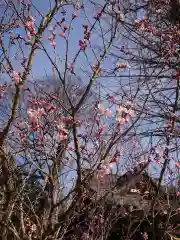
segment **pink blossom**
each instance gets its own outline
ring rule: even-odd
[[[178,214],[180,214],[180,208],[178,208],[177,211]]]
[[[119,123],[123,123],[121,122],[125,123],[125,118],[127,114],[127,109],[123,107],[119,106],[117,106],[116,113],[116,121]]]
[[[63,32],[59,34],[60,37],[65,38],[65,33]]]
[[[117,63],[116,66],[116,71],[118,71],[118,72],[122,70],[123,69],[130,68],[130,67],[129,63]]]
[[[49,112],[57,109],[57,107],[53,105],[49,105],[46,109],[47,112]]]
[[[58,133],[56,137],[57,142],[58,141],[62,141],[67,139],[68,137],[68,136],[61,133]]]
[[[122,125],[128,122],[128,119],[126,118],[122,118],[119,123],[119,124],[123,124]]]
[[[64,119],[60,119],[57,125],[57,127],[60,131],[62,128],[66,128],[65,127]]]
[[[27,143],[27,136],[23,136],[21,139],[22,143],[25,144]]]
[[[48,40],[53,41],[54,38],[51,34],[48,38]]]
[[[140,21],[138,19],[134,19],[136,20],[134,21],[136,25],[138,25]]]
[[[99,114],[104,115],[107,117],[110,117],[112,114],[112,112],[109,108],[105,109],[103,105],[104,104],[98,104],[97,109],[99,110]]]
[[[103,125],[101,128],[100,126],[100,128],[96,133],[96,137],[99,138],[102,133],[103,133],[104,129]]]
[[[39,122],[39,113],[36,111],[32,109],[31,108],[28,112],[29,120],[30,118],[31,123],[37,125]]]
[[[114,162],[115,164],[117,162],[117,158],[115,156],[113,157],[112,157],[109,163],[110,167],[112,167]]]
[[[163,151],[157,150],[156,151],[157,156],[163,157],[164,153]]]
[[[157,159],[155,160],[157,164],[160,164],[161,163],[159,159]]]
[[[35,20],[32,16],[30,19],[30,21],[27,21],[25,25],[27,27],[28,31],[28,36],[35,36],[36,32],[35,34],[35,28],[34,24]]]
[[[16,84],[19,84],[21,80],[20,75],[20,73],[15,71],[13,71],[13,76],[12,76],[14,81],[15,81]]]
[[[91,240],[91,238],[89,234],[87,233],[83,233],[81,239],[84,240]]]
[[[124,118],[125,123],[131,122],[130,121],[130,115],[128,113],[125,119]]]
[[[64,128],[61,129],[61,134],[62,132],[65,136],[66,135],[68,134],[68,130]]]
[[[81,49],[81,50],[85,50],[87,45],[86,46],[86,42],[84,38],[83,40],[79,40],[79,45]]]
[[[72,14],[72,19],[75,19],[77,16],[77,14],[75,13]]]
[[[99,20],[100,20],[101,16],[102,16],[102,12],[98,12],[97,16],[95,17],[94,18],[94,19]]]
[[[129,122],[131,117],[133,113],[134,112],[130,109],[128,109],[126,108],[121,106],[117,106],[116,111],[116,120],[119,124],[123,124]]]
[[[176,165],[177,168],[180,168],[180,162],[177,162]]]
[[[75,65],[73,63],[71,66],[71,73],[74,74],[75,74]]]
[[[54,42],[53,40],[50,44],[52,45],[55,50],[56,44],[55,40]]]
[[[109,96],[109,102],[113,104],[116,104],[116,100],[114,96]]]
[[[59,131],[59,132],[56,137],[56,138],[58,141],[62,141],[68,138],[68,133],[70,132],[66,129],[65,124],[63,120],[64,119],[61,119],[58,124],[57,126]]]
[[[104,104],[98,104],[97,109],[98,107],[99,113],[103,115],[105,113],[105,109],[103,105]]]
[[[44,108],[40,108],[36,111],[38,111],[38,115],[41,116],[46,115]]]
[[[68,146],[67,145],[66,150],[73,151],[75,150],[70,146]]]
[[[178,198],[180,196],[180,192],[177,192],[176,195]]]
[[[57,97],[53,95],[52,98],[53,100],[57,100]]]
[[[28,110],[28,113],[27,111],[30,120],[33,125],[39,125],[39,121],[41,117],[42,116],[46,114],[44,110],[44,108],[39,108],[38,110],[34,110],[32,109]]]
[[[145,231],[142,235],[144,239],[144,240],[148,240],[148,235]]]
[[[105,176],[110,174],[110,169],[108,165],[103,165],[100,170],[98,170],[97,174],[97,178],[104,178]]]
[[[119,18],[119,19],[122,23],[123,21],[124,23],[125,17],[123,13],[120,13]]]
[[[65,25],[64,27],[64,31],[66,31],[68,28],[69,27]]]
[[[106,109],[104,112],[104,113],[106,117],[110,117],[112,115],[112,111],[110,109]]]
[[[37,230],[37,227],[34,223],[31,227],[31,231],[34,232]]]

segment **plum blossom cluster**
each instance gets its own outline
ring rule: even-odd
[[[56,140],[59,141],[63,141],[67,139],[68,139],[69,131],[68,129],[72,127],[75,123],[75,126],[80,126],[80,121],[78,121],[78,120],[74,122],[74,120],[70,117],[62,117],[57,123],[58,135],[57,133]]]
[[[28,235],[32,235],[31,236],[37,233],[37,228],[36,224],[33,223],[29,218],[25,218],[24,223],[26,232],[30,234]]]
[[[94,19],[99,21],[102,16],[102,11],[99,11],[95,17],[94,18]]]
[[[31,16],[29,17],[28,18],[28,19],[25,24],[25,25],[27,29],[27,34],[29,39],[31,40],[32,37],[36,35],[35,26],[35,19]]]
[[[119,2],[116,2],[110,1],[109,0],[107,9],[109,13],[109,14],[113,15],[117,14],[116,15],[117,18],[119,15],[119,20],[120,22],[124,22],[125,18],[124,13],[120,10],[119,6]]]
[[[108,108],[105,108],[104,105],[99,103],[97,107],[97,109],[100,115],[105,115],[103,116],[110,117],[112,115],[112,111]]]
[[[116,110],[116,120],[118,124],[124,124],[130,122],[131,118],[132,117],[134,112],[133,111],[131,107],[131,105],[127,105],[126,107],[120,106],[122,105],[117,105]]]
[[[65,119],[61,119],[63,120],[60,120],[58,126],[57,124],[58,131],[58,135],[57,133],[56,140],[59,141],[63,141],[67,139],[68,137],[69,132],[67,128],[66,129]]]
[[[149,239],[148,236],[147,232],[143,232],[145,233],[141,233],[144,240],[148,240]]]
[[[38,108],[37,110],[31,109],[29,109],[27,113],[31,124],[33,128],[33,129],[41,127],[40,126],[40,120],[43,115],[46,115],[46,113],[44,109],[45,108]]]
[[[50,42],[50,43],[53,47],[54,49],[56,46],[56,42],[54,40],[56,35],[55,31],[54,33],[55,28],[51,28],[48,30],[52,33],[51,34],[48,38],[48,39]]]
[[[80,126],[80,122],[78,120],[74,121],[71,117],[60,117],[59,120],[53,120],[52,122],[51,116],[55,117],[54,116],[53,114],[52,116],[51,113],[56,112],[57,106],[56,108],[56,104],[57,98],[53,95],[50,100],[31,100],[30,102],[31,106],[28,110],[27,113],[30,127],[32,132],[36,131],[40,134],[38,136],[42,138],[44,133],[42,132],[46,129],[47,131],[47,126],[51,125],[53,123],[53,128],[56,129],[56,140],[59,141],[63,141],[67,139],[69,134],[69,128],[72,128],[73,125]],[[56,115],[56,119],[59,117],[57,116]]]
[[[97,178],[103,180],[105,176],[110,174],[111,170],[118,161],[118,159],[120,156],[121,155],[119,150],[117,150],[114,155],[114,156],[107,159],[107,161],[102,161],[102,163],[100,167],[97,171]]]
[[[63,26],[62,24],[65,22],[65,18],[62,18],[62,20],[56,23],[54,26],[49,29],[49,30],[51,34],[48,38],[49,42],[50,40],[50,44],[55,50],[56,46],[56,42],[55,39],[56,35],[55,31],[57,27],[58,26],[62,27],[60,28],[63,29],[63,32],[60,32],[59,35],[60,37],[65,39],[66,37],[66,35],[65,34],[69,27],[66,25]]]
[[[28,109],[27,113],[30,125],[31,125],[31,130],[34,131],[38,129],[42,128],[41,123],[43,122],[41,121],[44,116],[48,116],[50,113],[51,112],[56,110],[56,105],[52,103],[55,99],[55,95],[54,97],[53,95],[50,101],[42,100],[30,100],[31,107]]]
[[[79,40],[79,46],[82,51],[85,51],[87,46],[87,41],[91,40],[90,39],[90,31],[88,29],[88,25],[83,25],[84,31],[84,36],[82,40]]]
[[[97,177],[98,179],[102,179],[103,180],[105,176],[110,174],[112,165],[107,164],[103,164],[100,168],[100,169],[97,170]]]
[[[109,108],[105,108],[103,104],[99,103],[97,106],[97,111],[98,113],[96,121],[98,128],[96,132],[95,133],[96,138],[99,138],[104,131],[105,129],[104,125],[101,125],[100,122],[100,118],[101,116],[105,116],[107,118],[111,117],[112,113],[112,112]]]
[[[144,17],[140,20],[136,19],[135,21],[135,25],[138,29],[142,31],[147,29],[148,27],[148,21],[146,17]]]
[[[152,37],[153,37],[157,37],[153,40],[154,44],[156,39],[158,47],[160,43],[161,45],[161,49],[162,49],[161,53],[163,54],[164,59],[166,59],[166,64],[169,66],[174,65],[175,60],[179,54],[179,42],[180,38],[179,31],[179,25],[177,24],[173,24],[163,28],[159,28],[158,21],[152,21],[146,17],[144,17],[140,20],[135,20],[135,24],[136,28],[146,35],[146,36],[150,41]],[[179,78],[178,74],[179,72],[179,68],[176,68],[177,76],[177,81]],[[164,5],[163,8],[164,10]]]
[[[151,160],[152,161],[158,164],[161,164],[161,159],[163,159],[167,161],[168,159],[169,161],[169,158],[166,153],[165,155],[165,151],[161,150],[157,150],[159,149],[156,147],[152,147],[151,150],[150,158]]]
[[[117,103],[116,108],[116,122],[119,124],[124,124],[130,122],[131,119],[134,114],[134,112],[132,108],[132,103],[128,102],[127,103],[123,105],[125,106],[119,105]],[[105,108],[103,104],[99,103],[97,106],[98,114],[100,116],[106,116],[107,118],[112,116],[113,113],[112,113],[111,109],[107,108]],[[109,100],[111,103],[116,104],[116,101],[114,97],[111,97]],[[101,133],[103,130],[105,129],[101,129]]]
[[[21,76],[20,72],[13,71],[12,78],[16,85],[18,85],[21,81]]]
[[[116,104],[117,102],[115,97],[113,96],[108,95],[108,99],[111,104]]]
[[[128,69],[132,67],[128,64],[130,63],[117,63],[116,66],[115,70],[118,72],[122,71],[124,69]]]

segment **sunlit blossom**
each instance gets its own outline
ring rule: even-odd
[[[13,76],[12,76],[14,81],[15,81],[16,84],[19,84],[21,80],[20,75],[20,73],[15,71],[13,71]]]
[[[97,106],[97,108],[99,112],[100,115],[105,115],[106,117],[110,117],[112,115],[112,111],[108,108],[106,110],[103,104],[99,103]]]
[[[127,69],[132,67],[128,64],[130,63],[125,62],[127,63],[117,63],[116,66],[116,71],[118,72],[124,69]]]
[[[124,23],[125,17],[123,13],[120,13],[119,18],[119,19],[122,23],[123,21]]]
[[[41,116],[46,114],[44,110],[44,108],[40,108],[37,110],[29,109],[27,113],[31,123],[35,125],[39,125],[39,121],[41,117]]]
[[[133,113],[134,112],[130,109],[128,109],[126,108],[121,106],[117,106],[116,111],[116,120],[119,124],[123,124],[129,122]]]
[[[53,35],[50,35],[48,38],[48,40],[53,41],[54,38]]]
[[[65,33],[63,32],[59,34],[60,37],[65,38]]]
[[[106,117],[110,117],[112,115],[112,111],[110,109],[106,109],[104,112],[104,113]]]
[[[103,115],[105,111],[105,109],[104,105],[99,103],[97,106],[97,107],[99,111],[99,113]]]
[[[35,22],[35,19],[31,16],[29,17],[30,21],[29,19],[25,24],[26,28],[27,26],[28,33],[27,31],[28,37],[30,37],[35,36],[36,32],[35,31],[35,24],[34,26]]]
[[[54,49],[56,47],[56,43],[57,42],[53,41],[50,43],[53,47]]]
[[[37,230],[37,227],[34,223],[31,227],[31,231],[34,232]]]

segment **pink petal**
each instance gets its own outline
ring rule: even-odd
[[[106,117],[110,117],[112,115],[112,111],[110,109],[106,109],[104,113]]]

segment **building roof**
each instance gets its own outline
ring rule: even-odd
[[[118,176],[114,174],[110,174],[105,176],[104,178],[100,179],[96,173],[96,172],[93,173],[91,179],[88,184],[91,190],[91,195],[94,191],[94,197],[97,199],[103,198],[105,195],[108,200],[112,201],[117,204],[124,205],[124,204],[129,205],[134,205],[139,209],[145,208],[148,210],[152,201],[153,197],[157,191],[158,187],[156,182],[149,176],[145,170],[147,166],[147,163],[141,163],[130,171],[127,172],[121,176]],[[162,185],[159,190],[159,200],[164,207],[167,208],[166,203],[167,195],[164,187]],[[92,172],[88,169],[84,170],[84,175]],[[162,203],[163,200],[163,205]]]

